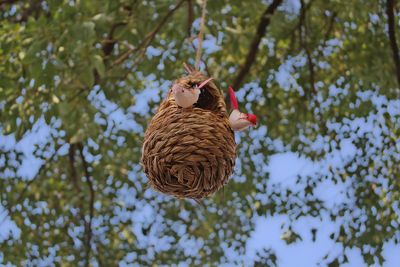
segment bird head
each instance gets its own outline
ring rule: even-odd
[[[210,110],[214,110],[217,105],[218,97],[219,92],[214,83],[212,82],[213,78],[207,77],[201,73],[197,71],[193,71],[188,75],[177,79],[172,87],[172,92],[175,94],[181,92],[181,93],[188,92],[186,93],[193,92],[199,93],[199,97],[198,101],[194,105],[194,107]]]
[[[176,87],[176,86],[182,89],[188,89],[186,90],[197,89],[201,89],[205,87],[213,78],[202,79],[199,77],[193,77],[187,76],[189,77],[184,77],[180,79],[179,79],[174,83],[174,87]]]
[[[204,100],[204,96],[206,96],[209,94],[205,87],[213,78],[208,78],[198,73],[193,72],[187,76],[179,79],[174,83],[171,89],[175,99],[176,103],[180,106],[185,108],[190,106],[205,108],[201,104],[204,102],[209,102],[207,96]]]
[[[188,76],[185,77],[178,80],[177,82],[181,83],[187,86],[185,87],[187,88],[194,88],[199,89],[203,88],[206,84],[212,80],[214,79],[212,78],[206,78],[202,73],[186,63],[183,63],[184,67],[188,75]]]

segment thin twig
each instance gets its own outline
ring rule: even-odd
[[[71,102],[78,97],[83,93],[88,91],[88,88],[84,87],[85,88],[79,88],[79,89],[74,95],[67,99],[67,102]]]
[[[69,151],[69,155],[70,173],[72,182],[74,186],[78,193],[80,192],[80,189],[78,185],[78,178],[76,170],[75,161],[75,157],[76,145],[74,144],[70,144]]]
[[[256,34],[253,39],[246,57],[245,63],[241,67],[239,72],[232,84],[234,90],[239,88],[244,79],[248,73],[256,58],[257,52],[258,54],[259,45],[263,37],[265,36],[267,28],[270,22],[271,17],[282,2],[282,0],[275,0],[264,12],[260,19],[257,29]],[[227,92],[225,95],[225,102],[228,108],[230,107],[229,95]]]
[[[22,9],[22,10],[20,18],[15,20],[14,22],[19,23],[23,22],[27,22],[30,16],[33,14],[35,19],[37,19],[39,16],[41,10],[42,12],[42,9],[38,7],[40,7],[41,1],[35,0],[31,0],[28,7],[26,9]]]
[[[256,34],[253,39],[248,52],[245,62],[242,66],[232,85],[234,89],[235,88],[239,88],[244,79],[248,73],[256,58],[259,49],[259,45],[262,39],[266,33],[267,28],[270,22],[270,19],[278,7],[284,0],[274,0],[271,5],[267,8],[261,17],[258,25]]]
[[[199,70],[201,58],[202,50],[202,45],[204,37],[205,25],[206,8],[207,4],[207,0],[203,0],[202,5],[202,12],[201,19],[200,30],[198,36],[198,44],[196,54],[195,68],[198,70]]]
[[[10,4],[14,4],[15,2],[19,2],[19,0],[2,0],[0,3],[0,5]]]
[[[399,50],[396,39],[395,31],[395,27],[394,6],[394,1],[396,0],[387,0],[386,5],[386,12],[388,19],[388,29],[389,37],[392,53],[393,59],[395,66],[395,68],[398,84],[400,87],[400,61]]]
[[[301,23],[303,22],[299,19],[298,23],[290,30],[290,34],[288,34],[288,36],[290,35],[290,43],[288,51],[293,51],[295,42],[296,40],[296,33],[297,33]],[[307,5],[304,7],[306,12],[309,8],[310,8],[313,1],[314,0],[310,0]]]
[[[207,64],[207,61],[202,62],[204,63],[205,69],[206,74],[207,72],[208,77],[211,77],[211,73],[209,68]]]
[[[308,64],[311,91],[314,95],[316,93],[315,82],[315,74],[314,65],[309,47],[307,41],[305,40],[306,36],[307,38],[308,30],[306,22],[306,9],[305,5],[304,0],[301,0],[301,6],[299,22],[299,35],[300,43],[303,49],[305,50]]]
[[[330,35],[333,30],[334,24],[337,14],[335,11],[333,11],[328,26],[328,28],[324,35],[324,43],[326,43]]]
[[[124,62],[131,54],[136,52],[147,47],[150,44],[157,34],[176,10],[178,10],[182,3],[186,1],[187,0],[180,0],[175,7],[168,12],[163,18],[157,26],[149,33],[146,36],[138,46],[134,48],[129,49],[114,61],[112,66],[116,66]]]
[[[92,221],[94,214],[94,206],[95,192],[93,186],[92,178],[86,161],[83,152],[83,147],[82,143],[78,143],[77,146],[78,146],[81,159],[84,170],[85,175],[90,194],[89,195],[89,222],[85,223],[85,228],[86,242],[85,247],[86,251],[85,256],[85,266],[89,266],[90,255],[91,251],[92,227]]]
[[[333,11],[328,23],[327,24],[327,29],[324,35],[324,37],[321,45],[323,46],[318,50],[318,55],[317,60],[322,57],[324,56],[323,53],[323,48],[326,47],[328,39],[329,39],[332,32],[334,28],[334,25],[337,14],[335,11]]]
[[[107,58],[112,52],[117,41],[115,40],[114,39],[114,33],[117,28],[123,26],[127,25],[127,22],[117,22],[112,25],[110,30],[106,39],[102,41],[102,48],[104,55],[105,58]]]
[[[31,184],[33,184],[40,176],[41,172],[45,169],[46,165],[50,163],[57,154],[61,146],[59,146],[51,156],[47,159],[45,163],[42,164],[34,177],[26,183],[24,188],[17,198],[13,206],[12,204],[7,207],[8,213],[9,214],[5,217],[10,216],[11,218],[12,210],[22,199],[29,188]],[[3,222],[5,220],[4,218]],[[0,224],[1,225],[2,221]]]
[[[47,159],[45,163],[41,165],[35,176],[29,181],[26,183],[24,188],[20,195],[17,198],[15,202],[15,203],[19,203],[22,199],[24,195],[29,188],[31,184],[32,184],[39,178],[41,173],[50,162],[52,162],[53,158],[57,155],[58,151],[59,150],[61,146],[59,146],[51,156]],[[10,209],[11,211],[11,206]]]
[[[188,0],[188,7],[187,24],[187,37],[190,38],[191,34],[191,29],[193,22],[194,18],[193,13],[193,0]]]

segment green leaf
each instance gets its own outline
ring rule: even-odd
[[[91,68],[88,67],[83,69],[80,72],[80,79],[87,87],[91,88],[93,86],[94,82],[94,74]]]
[[[93,64],[95,68],[101,77],[103,77],[105,73],[105,68],[102,57],[98,55],[94,55],[92,59]]]

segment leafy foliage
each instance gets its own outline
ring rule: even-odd
[[[400,104],[385,15],[386,1],[284,1],[273,14],[255,60],[238,93],[243,108],[261,117],[259,128],[237,136],[239,143],[236,173],[224,190],[204,202],[204,208],[190,201],[173,199],[148,190],[139,162],[142,136],[146,125],[174,79],[182,75],[182,62],[193,63],[200,16],[200,3],[193,0],[165,1],[109,0],[99,1],[59,0],[31,1],[6,0],[0,3],[0,187],[1,205],[5,207],[0,218],[10,218],[22,232],[1,240],[0,261],[17,265],[61,264],[66,266],[87,265],[113,266],[134,263],[141,265],[161,264],[218,265],[225,263],[241,265],[276,265],[280,262],[272,248],[263,248],[254,258],[246,255],[246,241],[256,226],[255,217],[283,214],[289,218],[281,237],[289,246],[303,239],[290,224],[303,217],[328,219],[338,225],[330,234],[332,240],[343,246],[342,255],[326,257],[320,261],[335,267],[347,261],[345,248],[360,248],[366,264],[383,263],[382,248],[386,241],[399,242],[400,142]],[[273,1],[227,1],[209,1],[202,68],[217,80],[222,88],[227,88],[243,65],[261,15]],[[284,152],[312,165],[311,172],[299,173],[289,178],[277,182],[267,165]],[[331,188],[339,191],[329,200],[320,191]]]

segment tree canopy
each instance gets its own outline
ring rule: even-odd
[[[347,262],[351,249],[358,250],[366,264],[383,263],[382,249],[387,242],[399,243],[400,205],[400,64],[398,47],[400,11],[394,0],[364,1],[318,0],[208,1],[201,69],[214,78],[223,91],[233,84],[242,109],[258,115],[259,127],[237,135],[238,156],[234,175],[223,191],[203,201],[203,205],[162,195],[149,189],[140,165],[141,145],[145,128],[173,81],[183,74],[182,62],[194,63],[201,12],[201,1],[189,0],[163,1],[139,0],[2,0],[0,7],[0,227],[7,230],[5,235],[0,235],[0,263],[18,265],[108,266],[121,265],[212,265],[278,265],[281,260],[275,246],[258,248],[250,253],[249,239],[260,229],[260,219],[282,216],[281,238],[289,247],[309,238],[295,224],[306,217],[314,222],[308,229],[313,241],[325,235],[341,249],[333,253],[327,252],[318,262],[332,267]],[[325,222],[332,226],[328,232],[322,228]]]

